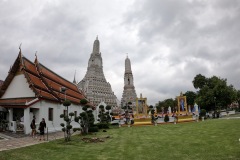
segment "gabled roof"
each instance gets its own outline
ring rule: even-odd
[[[22,97],[20,98],[14,98],[4,99],[0,99],[0,103],[2,107],[3,106],[6,108],[10,107],[13,108],[13,107],[16,108],[26,108],[31,105],[39,101],[39,99],[34,97]]]
[[[76,85],[63,78],[52,71],[43,65],[38,62],[37,55],[34,62],[32,62],[23,56],[22,57],[21,48],[18,56],[13,65],[10,69],[8,75],[1,88],[0,89],[0,97],[2,97],[17,72],[19,72],[23,73],[29,84],[29,87],[32,89],[36,96],[35,98],[44,99],[61,103],[63,102],[65,98],[65,94],[60,91],[60,87],[65,87],[67,89],[66,92],[66,99],[70,100],[72,103],[79,104],[81,99],[86,99],[86,98],[78,89]],[[0,105],[1,105],[7,101],[3,99],[0,99]],[[22,98],[24,102],[24,100],[26,99]],[[14,101],[11,102],[14,103]]]

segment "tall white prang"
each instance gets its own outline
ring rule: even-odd
[[[137,97],[135,89],[133,80],[133,76],[131,68],[131,64],[130,60],[127,55],[125,61],[125,65],[124,82],[124,88],[121,101],[121,105],[123,106],[125,105],[129,102],[131,102],[134,107],[135,105],[136,99]]]
[[[84,78],[77,84],[78,88],[83,91],[86,96],[90,102],[94,104],[96,106],[102,102],[106,103],[106,104],[114,107],[117,106],[117,98],[112,90],[110,83],[106,81],[103,71],[103,63],[100,50],[100,43],[97,37],[93,45],[93,50],[90,56],[90,58],[88,62],[88,66],[87,71]]]

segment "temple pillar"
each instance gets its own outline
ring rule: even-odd
[[[30,118],[30,108],[25,108],[24,111],[24,122],[23,120],[24,128],[24,133],[26,134],[30,133],[30,129],[31,131],[30,126],[31,121]]]
[[[13,122],[13,108],[9,108],[8,111],[8,118],[7,119],[9,123],[8,124],[9,128],[8,126],[9,130],[16,132],[15,131],[15,127],[16,123]]]

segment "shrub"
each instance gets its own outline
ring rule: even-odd
[[[168,122],[169,120],[169,116],[166,114],[164,118],[164,122]]]
[[[71,101],[67,100],[66,99],[63,103],[63,106],[70,106],[71,105]]]
[[[99,129],[109,129],[109,124],[107,123],[98,123],[97,125]]]
[[[81,99],[80,102],[80,103],[84,105],[88,103],[89,102],[85,99]]]
[[[200,111],[200,115],[199,118],[202,117],[206,118],[206,110],[205,109],[201,109]]]
[[[96,126],[92,126],[94,127],[90,127],[88,130],[88,132],[98,132],[99,130],[100,129]]]

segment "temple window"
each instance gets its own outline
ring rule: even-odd
[[[53,121],[53,108],[49,108],[48,113],[48,119],[49,121]]]

